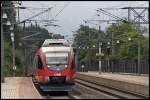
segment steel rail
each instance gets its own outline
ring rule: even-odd
[[[61,96],[52,96],[49,94],[46,95],[46,98],[49,99],[61,99],[59,98],[64,99],[77,99],[76,96],[73,95],[69,93],[68,94],[64,96],[65,95]]]
[[[102,85],[87,81],[79,79],[75,79],[75,82],[79,84],[83,85],[92,89],[95,90],[108,94],[108,95],[123,99],[141,99],[145,98],[143,99],[147,98],[149,98],[140,94],[135,94],[128,91],[119,90],[119,89],[112,87],[110,87]]]

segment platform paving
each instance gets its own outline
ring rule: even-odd
[[[86,72],[77,72],[79,73],[87,75],[91,75],[92,76],[105,78],[115,80],[123,81],[131,83],[139,84],[149,86],[149,77],[148,76],[144,76],[140,75],[142,76],[135,75],[121,74],[117,73],[119,74],[115,73],[103,73],[99,74],[98,72],[90,71]]]
[[[30,77],[7,77],[6,76],[5,81],[4,83],[1,83],[1,99],[42,99],[42,97],[39,93],[34,86],[34,84],[32,82],[32,78]]]
[[[102,85],[104,85],[109,87],[113,87],[121,90],[128,91],[139,94],[141,94],[147,97],[148,96],[149,98],[149,75],[145,76],[132,75],[115,73],[103,73],[99,74],[98,72],[90,71],[88,72],[77,72],[75,76],[76,76],[77,80],[78,78],[80,79],[95,83]]]

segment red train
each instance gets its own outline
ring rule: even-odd
[[[34,66],[36,69],[36,79],[39,84],[40,84],[40,88],[44,91],[71,91],[73,86],[74,86],[75,68],[75,58],[73,48],[69,46],[68,41],[63,39],[46,39],[41,47],[42,48],[39,48],[36,54],[34,61]]]

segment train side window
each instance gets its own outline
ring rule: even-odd
[[[41,69],[42,69],[43,65],[41,60],[39,56],[38,57],[38,68]]]
[[[36,67],[37,67],[37,54],[34,59],[34,61],[33,66]]]
[[[71,65],[71,66],[74,70],[75,66],[75,62],[73,58]]]

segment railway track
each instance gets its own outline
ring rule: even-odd
[[[80,86],[81,89],[81,87],[91,90],[89,91],[94,91],[98,94],[99,92],[99,95],[102,95],[107,97],[105,98],[109,97],[107,98],[118,99],[116,98],[121,99],[143,99],[144,97],[144,99],[148,97],[142,96],[144,95],[130,93],[126,91],[120,90],[113,88],[107,87],[103,85],[101,85],[94,83],[83,80],[77,79],[75,79],[76,85]]]
[[[39,85],[35,80],[34,78],[33,80],[32,80],[36,88],[43,98],[44,99],[80,99],[77,95],[73,95],[76,93],[70,92],[45,92],[40,89]]]
[[[98,85],[98,84],[86,81],[85,80],[75,79],[75,88],[74,86],[73,91],[69,92],[44,92],[40,90],[37,84],[35,84],[36,87],[39,92],[43,97],[43,99],[143,99],[148,98],[143,96],[142,95],[130,93],[125,91],[123,91],[113,88],[107,87],[102,85]]]
[[[66,92],[52,92],[54,93],[49,93],[44,97],[47,99],[80,99],[78,97],[73,95],[73,94]]]

